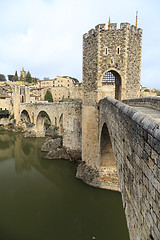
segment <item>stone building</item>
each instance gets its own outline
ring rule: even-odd
[[[66,99],[82,99],[82,83],[75,82],[74,80],[68,77],[62,77],[58,76],[54,79],[51,79],[38,81],[37,85],[36,86],[40,89],[41,95],[41,99],[44,99],[45,94],[47,90],[48,88],[52,94],[53,100],[55,102],[57,102]]]
[[[23,80],[26,76],[26,72],[23,67],[21,72],[20,70],[20,76]]]
[[[62,77],[58,76],[54,79],[38,80],[37,84],[39,88],[40,87],[62,87],[71,88],[74,84],[74,83],[73,79],[72,79],[68,77]]]
[[[119,30],[116,23],[111,23],[108,30],[105,29],[105,24],[100,24],[98,25],[83,36],[83,96],[82,119],[82,160],[89,165],[95,164],[98,157],[98,148],[97,144],[98,140],[98,105],[99,100],[106,96],[112,97],[118,100],[122,100],[128,98],[134,98],[139,97],[140,89],[141,59],[142,35],[142,29],[138,29],[134,26],[132,26],[128,23],[121,23]]]

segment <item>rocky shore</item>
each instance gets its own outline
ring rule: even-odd
[[[63,146],[63,140],[62,136],[59,136],[57,127],[52,126],[48,128],[46,132],[46,137],[44,143],[41,148],[41,151],[48,152],[46,156],[46,159],[64,159],[72,161],[77,161],[78,163],[81,159],[81,152],[79,151],[72,150]]]

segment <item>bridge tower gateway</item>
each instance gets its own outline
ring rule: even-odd
[[[107,96],[120,100],[139,97],[140,89],[141,59],[142,29],[138,29],[134,26],[132,26],[128,23],[120,23],[120,29],[117,29],[117,23],[111,23],[108,30],[105,29],[105,24],[100,24],[98,25],[83,36],[83,87],[84,91],[83,96],[82,121],[82,159],[88,166],[94,167],[98,164],[99,150],[98,144],[99,140],[98,127],[98,104],[99,100]]]
[[[14,119],[16,120],[16,124],[19,124],[17,123],[21,120],[20,117],[20,103],[30,103],[30,91],[29,87],[23,86],[14,86],[13,91],[13,107]]]

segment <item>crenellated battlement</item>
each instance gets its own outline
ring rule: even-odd
[[[138,34],[142,35],[142,29],[140,28],[136,28],[136,26],[134,25],[130,25],[130,23],[125,22],[120,24],[120,28],[117,28],[117,23],[110,23],[109,28],[108,30],[108,26],[105,24],[99,24],[92,29],[87,32],[89,33],[86,33],[82,36],[85,38],[86,38],[93,35],[97,34],[98,32],[102,32],[106,31],[108,33],[114,31],[118,31],[122,30],[126,31],[126,30],[137,33]]]

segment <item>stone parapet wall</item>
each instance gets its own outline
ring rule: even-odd
[[[123,104],[124,103],[130,106],[135,106],[142,107],[140,106],[145,107],[143,106],[147,107],[151,107],[154,108],[158,110],[160,110],[160,97],[144,97],[146,98],[141,98],[127,99],[123,100]]]
[[[146,240],[151,239],[158,240],[160,236],[160,126],[156,120],[150,119],[143,114],[135,110],[131,107],[116,100],[115,100],[108,97],[100,101],[99,106],[99,114],[100,120],[99,125],[100,131],[104,123],[106,123],[109,131],[117,167],[124,208],[131,240],[141,239]]]

